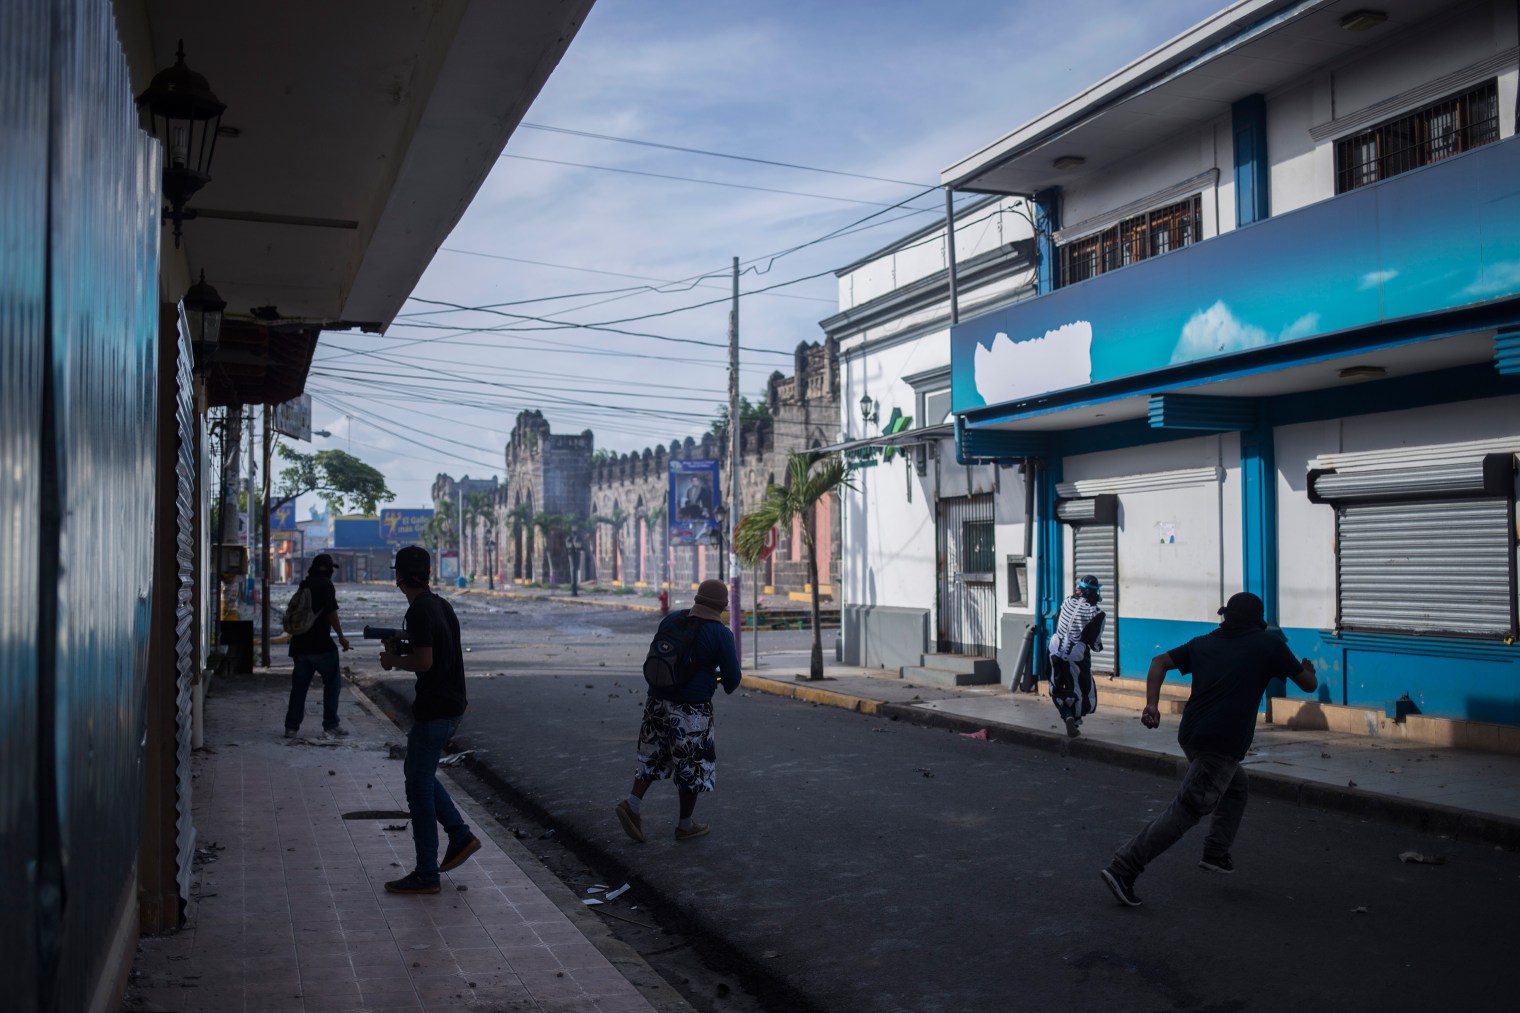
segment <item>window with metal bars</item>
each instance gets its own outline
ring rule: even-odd
[[[1196,242],[1201,238],[1201,194],[1127,219],[1110,228],[1063,245],[1060,249],[1061,285],[1072,284]]]
[[[1478,86],[1335,142],[1336,193],[1343,193],[1498,140],[1499,126],[1496,78]]]

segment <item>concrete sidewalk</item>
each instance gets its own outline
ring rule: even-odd
[[[295,740],[281,737],[289,670],[275,669],[215,685],[207,703],[207,748],[194,756],[194,814],[198,852],[186,927],[174,934],[141,940],[126,1008],[184,1013],[481,1010],[588,1011],[690,1011],[687,1004],[509,835],[489,836],[496,826],[462,791],[450,790],[484,847],[463,866],[445,876],[438,896],[391,896],[382,884],[411,870],[415,858],[405,808],[402,765],[386,744],[405,741],[397,729],[347,686],[339,715],[352,734],[344,740],[320,737],[320,682],[308,693],[306,721]]]
[[[1520,757],[1443,748],[1423,743],[1258,724],[1252,751],[1246,759],[1253,791],[1329,809],[1393,821],[1425,831],[1486,840],[1508,847],[1520,847]],[[886,670],[827,665],[823,681],[808,681],[806,664],[766,658],[762,650],[762,668],[745,670],[745,688],[971,734],[985,731],[988,738],[1180,777],[1187,764],[1176,741],[1177,717],[1165,714],[1159,730],[1143,728],[1137,711],[1103,706],[1104,679],[1098,679],[1099,711],[1083,719],[1081,736],[1069,739],[1052,703],[1041,695],[1013,693],[999,686],[952,689],[911,683]]]

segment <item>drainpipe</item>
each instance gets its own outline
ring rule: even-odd
[[[953,189],[947,185],[944,189],[946,214],[946,231],[948,274],[948,291],[950,323],[953,325],[959,323],[956,257],[953,209]]]

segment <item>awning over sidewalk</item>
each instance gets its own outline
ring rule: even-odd
[[[909,430],[895,434],[849,441],[814,449],[812,453],[847,453],[851,451],[869,448],[903,448],[915,446],[931,445],[942,440],[954,440],[954,423],[944,423],[938,425]]]

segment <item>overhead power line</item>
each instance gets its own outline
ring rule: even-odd
[[[873,201],[728,182],[679,176],[626,168],[591,164],[531,156],[508,154],[499,157],[571,167],[634,175],[643,177],[740,189],[878,207],[896,207]]]
[[[567,128],[523,122],[520,127],[549,132],[681,152],[825,174],[836,175],[922,188],[927,185],[921,182],[912,182],[857,173],[802,165],[753,157],[680,146],[652,141],[609,135]]]

